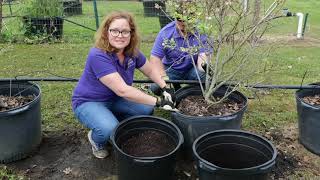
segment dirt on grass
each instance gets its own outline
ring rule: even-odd
[[[96,159],[91,152],[91,148],[87,139],[87,130],[81,129],[68,128],[62,131],[44,131],[41,146],[31,156],[25,159],[4,165],[15,173],[23,174],[26,179],[64,179],[68,180],[96,179],[113,180],[117,179],[117,167],[114,153],[110,144],[106,148],[112,153],[107,159]],[[298,136],[297,125],[291,124],[282,129],[272,128],[263,132],[256,132],[270,140],[276,147],[278,152],[278,156],[276,160],[276,166],[270,174],[270,179],[294,179],[300,178],[313,179],[320,178],[320,157],[309,152],[298,142]],[[179,154],[175,173],[174,180],[195,180],[198,178],[196,168],[196,164],[190,157],[183,154]]]

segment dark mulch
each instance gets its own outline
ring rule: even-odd
[[[320,95],[316,95],[312,96],[307,96],[303,98],[303,101],[311,105],[318,106],[320,106]]]
[[[20,107],[32,101],[32,100],[36,97],[32,95],[24,96],[6,96],[0,95],[0,112],[5,111],[16,108]]]

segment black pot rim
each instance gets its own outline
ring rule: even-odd
[[[114,147],[115,148],[121,153],[124,155],[133,159],[144,160],[156,160],[171,156],[173,154],[177,152],[177,151],[180,147],[183,144],[184,140],[183,136],[180,130],[174,123],[163,118],[149,115],[141,115],[137,116],[133,116],[125,120],[121,121],[113,131],[110,136],[110,139]],[[162,121],[169,124],[174,127],[175,130],[176,128],[179,138],[180,136],[179,141],[176,146],[174,150],[173,150],[169,153],[162,156],[144,157],[139,157],[133,156],[124,152],[117,144],[115,141],[115,136],[118,127],[132,120],[133,119],[138,119],[140,118],[148,118],[157,119],[157,121]]]
[[[203,117],[205,120],[206,118],[207,117],[230,117],[243,112],[246,108],[247,110],[248,102],[248,98],[243,94],[239,91],[235,91],[230,94],[230,95],[236,93],[240,95],[244,100],[244,104],[245,103],[243,107],[238,111],[234,113],[228,115],[222,116],[211,115],[211,116],[194,116],[183,114],[179,112],[171,112],[171,114],[178,114],[183,117],[189,118],[196,117],[200,119],[201,119],[201,117]],[[198,87],[199,86],[189,86],[185,87],[180,89],[186,89]]]
[[[23,82],[23,84],[30,84],[30,86],[36,87],[39,91],[38,95],[31,101],[27,103],[22,106],[21,106],[14,108],[4,111],[2,111],[0,112],[0,116],[8,113],[9,112],[15,111],[15,110],[23,108],[32,104],[40,99],[42,91],[41,93],[41,89],[39,85],[35,83],[29,82],[29,81],[27,82]],[[19,84],[19,82],[12,82],[12,84]],[[10,83],[9,80],[8,83]]]
[[[304,96],[300,96],[299,93],[301,93],[305,91],[309,91],[313,89],[300,89],[296,91],[295,94],[296,100],[303,104],[304,106],[308,106],[313,108],[314,109],[319,109],[320,111],[320,105],[316,106],[308,103],[304,101],[303,102],[303,97],[306,97]],[[319,85],[320,83],[320,82],[316,82],[318,83],[312,83],[308,85]]]
[[[192,150],[195,157],[196,155],[197,161],[202,161],[200,162],[207,164],[205,165],[211,166],[219,170],[219,171],[236,172],[242,173],[244,171],[254,171],[265,166],[267,166],[275,162],[277,155],[277,151],[274,145],[269,141],[265,138],[261,136],[247,131],[230,129],[226,129],[222,130],[219,130],[211,131],[200,136],[195,140],[192,146]],[[248,168],[234,169],[228,168],[224,168],[213,164],[200,157],[200,156],[196,150],[196,145],[203,137],[211,134],[215,134],[224,133],[224,132],[229,133],[234,133],[249,134],[247,135],[253,136],[265,142],[272,148],[273,154],[272,158],[266,162],[260,165]]]

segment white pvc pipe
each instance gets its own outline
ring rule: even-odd
[[[302,39],[303,38],[302,34],[303,22],[303,17],[304,17],[303,13],[298,12],[300,13],[296,13],[296,17],[297,15],[299,19],[298,20],[298,24],[297,37],[298,39]]]
[[[242,1],[243,3],[243,10],[246,14],[248,10],[248,0],[244,0]]]

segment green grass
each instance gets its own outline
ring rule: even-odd
[[[97,1],[98,13],[98,19],[100,22],[104,19],[106,15],[115,10],[121,11],[126,11],[130,12],[135,15],[136,21],[139,27],[145,27],[143,28],[139,28],[140,34],[147,34],[155,36],[159,30],[160,26],[159,21],[157,17],[143,17],[143,7],[141,2],[137,2],[133,1],[130,2],[126,1]],[[12,15],[19,17],[11,18],[5,18],[4,21],[5,26],[3,34],[7,36],[9,40],[14,41],[23,41],[24,37],[23,36],[24,29],[22,28],[23,24],[20,16],[22,16],[21,11],[22,4],[18,1],[12,5]],[[83,43],[92,42],[94,31],[82,27],[74,24],[64,20],[63,33],[64,37],[63,41],[67,42],[78,43]],[[96,29],[96,25],[95,16],[93,9],[93,5],[92,1],[83,1],[82,10],[83,8],[83,15],[68,16],[63,18],[67,18],[66,19],[92,29]],[[10,10],[8,5],[3,7],[4,15],[2,16],[10,16]]]
[[[52,77],[52,74],[61,76],[78,78],[81,75],[89,49],[92,45],[94,32],[69,23],[65,21],[64,32],[64,38],[62,42],[53,44],[35,44],[31,45],[25,44],[6,43],[0,44],[0,78],[29,77]],[[287,43],[276,42],[272,46],[276,47],[271,52],[269,57],[261,57],[268,59],[273,66],[273,70],[263,75],[266,79],[265,83],[272,84],[295,85],[300,85],[305,73],[304,84],[319,81],[320,77],[320,50],[319,52],[320,45],[315,43],[311,44],[306,41],[300,41],[291,41]],[[295,90],[272,90],[265,94],[258,91],[259,97],[249,101],[249,106],[243,121],[243,128],[248,129],[263,130],[267,128],[284,126],[289,123],[295,123],[297,119],[294,94]],[[42,124],[43,130],[55,130],[64,128],[70,126],[81,127],[74,117],[71,108],[71,97],[75,82],[36,82],[40,84],[42,92]],[[160,29],[158,19],[154,17],[143,17],[143,10],[141,2],[120,2],[98,1],[99,19],[102,20],[103,16],[114,9],[125,9],[134,13],[141,33],[143,38],[147,38],[148,41],[142,42],[141,47],[142,52],[149,58],[155,36]],[[294,0],[287,1],[287,7],[294,12],[306,12],[310,13],[306,37],[310,37],[320,39],[320,15],[317,10],[320,5],[319,0],[310,0],[306,1]],[[294,17],[275,21],[274,27],[268,36],[293,36],[296,31],[297,18]],[[95,29],[94,14],[92,8],[92,2],[83,1],[83,15],[68,17],[71,20]],[[5,19],[6,28],[5,32],[10,38],[23,37],[19,27],[21,24],[18,18]],[[0,177],[5,176],[14,179],[19,178],[11,172],[0,166]],[[157,110],[155,114],[169,119],[171,114]],[[135,79],[144,79],[145,77],[137,71]],[[18,4],[13,7],[15,14],[19,11]],[[249,92],[244,93],[249,96],[253,96],[253,92]],[[8,8],[4,7],[5,14],[8,14]]]

